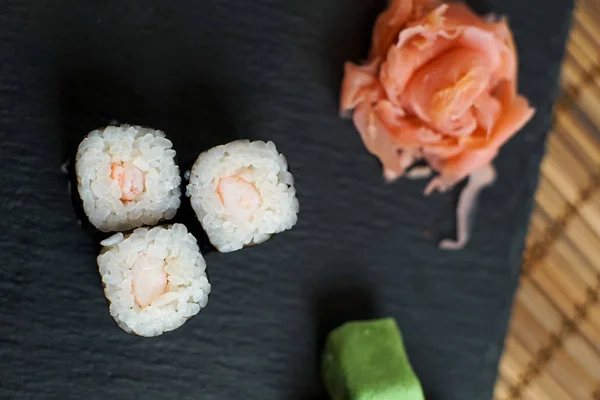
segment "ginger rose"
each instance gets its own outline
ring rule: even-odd
[[[440,243],[441,248],[462,248],[468,240],[468,219],[480,190],[494,181],[495,173],[491,163],[501,146],[525,125],[534,113],[527,100],[517,93],[517,55],[511,32],[505,20],[489,16],[482,19],[461,3],[443,3],[438,0],[392,0],[387,10],[378,17],[373,31],[372,46],[367,62],[361,66],[346,62],[340,105],[342,115],[347,115],[353,110],[353,121],[367,149],[382,161],[385,180],[391,181],[404,175],[423,176],[423,168],[409,170],[417,161],[424,160],[437,174],[426,187],[425,195],[437,190],[445,191],[469,175],[469,183],[461,194],[457,214],[457,241],[445,240]]]

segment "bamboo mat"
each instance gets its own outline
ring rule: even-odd
[[[565,400],[600,400],[600,0],[580,0],[576,6],[571,33],[563,66],[561,81],[561,92],[555,106],[553,127],[548,139],[547,154],[542,164],[535,209],[532,217],[523,261],[520,285],[515,301],[504,353],[500,364],[494,399],[501,400],[529,399],[534,400],[556,399]]]

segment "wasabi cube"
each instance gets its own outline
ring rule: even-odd
[[[332,331],[328,336],[322,360],[322,378],[331,398],[335,400],[424,400],[424,395],[419,381],[410,364],[405,351],[401,334],[394,319],[387,318],[377,320],[348,322]]]

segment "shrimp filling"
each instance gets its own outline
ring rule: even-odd
[[[111,179],[119,185],[121,192],[121,201],[131,201],[136,199],[139,195],[143,193],[145,184],[145,180],[143,172],[141,171],[132,164],[127,162],[122,162],[118,163],[113,163],[111,170]]]
[[[246,221],[250,220],[254,214],[259,208],[262,202],[260,194],[254,185],[241,178],[234,176],[224,178],[220,179],[217,189],[217,192],[223,204],[233,218]]]
[[[164,271],[165,261],[156,257],[150,257],[141,252],[138,256],[131,269],[133,274],[132,281],[132,288],[135,301],[139,306],[143,308],[148,306],[156,299],[165,293],[167,284],[167,273]]]

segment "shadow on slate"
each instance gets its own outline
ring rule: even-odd
[[[331,278],[325,279],[314,287],[310,296],[313,332],[315,346],[310,353],[313,363],[312,368],[308,369],[301,365],[294,364],[293,367],[304,372],[291,374],[297,381],[294,386],[302,389],[293,391],[284,399],[291,400],[325,400],[329,398],[320,378],[321,370],[321,355],[324,348],[328,334],[334,329],[349,321],[374,319],[381,316],[377,309],[375,289],[360,275],[364,276],[364,269],[356,266],[346,266],[348,270],[353,272],[353,275],[344,274]]]
[[[321,71],[326,77],[324,83],[330,90],[330,94],[335,95],[336,111],[344,70],[344,63],[350,60],[356,61],[365,59],[368,55],[371,39],[372,28],[377,17],[386,6],[387,0],[376,0],[357,3],[354,7],[345,7],[341,9],[330,4],[320,17],[330,22],[321,27],[325,39],[322,44],[324,53],[328,56],[321,61],[328,67]]]
[[[198,155],[208,149],[237,139],[229,118],[220,107],[217,98],[218,91],[205,84],[184,84],[174,88],[166,103],[165,99],[143,95],[148,89],[144,87],[132,87],[127,80],[100,68],[85,67],[66,70],[61,73],[61,123],[66,149],[65,159],[69,160],[68,169],[73,205],[78,218],[82,224],[82,229],[89,233],[96,244],[111,234],[98,231],[87,220],[76,188],[75,159],[78,145],[90,131],[110,125],[119,124],[139,125],[165,131],[177,152],[176,161],[179,166],[182,179],[181,189],[182,195],[182,204],[175,218],[164,223],[185,222],[189,230],[198,240],[203,254],[215,250],[196,218],[190,203],[185,198],[185,189],[187,182],[183,176],[186,171],[190,170]]]
[[[488,14],[492,11],[491,7],[492,5],[490,1],[491,0],[466,0],[466,3],[475,11],[480,14],[484,15]]]
[[[75,171],[75,156],[79,144],[87,134],[93,130],[112,124],[128,123],[133,124],[143,124],[150,127],[156,127],[157,121],[149,121],[160,115],[155,111],[150,110],[150,106],[137,89],[131,87],[123,80],[107,71],[100,69],[83,68],[62,71],[60,82],[60,109],[61,129],[64,136],[65,150],[64,158],[68,163],[68,177],[70,184],[71,197],[76,215],[81,222],[82,227],[100,248],[99,242],[111,234],[98,231],[89,221],[84,213],[77,189],[77,181]]]

